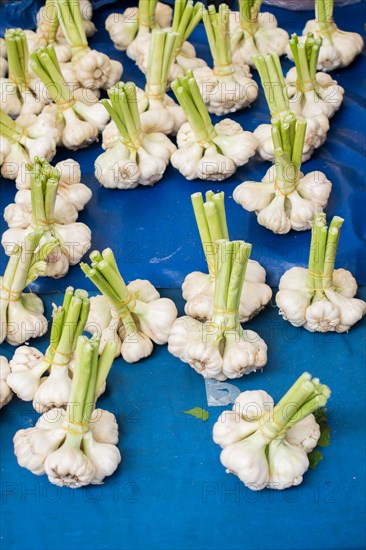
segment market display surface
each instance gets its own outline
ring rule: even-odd
[[[14,172],[9,161],[1,181],[1,235],[2,311],[9,323],[1,330],[1,433],[2,541],[11,548],[65,547],[116,548],[362,548],[366,533],[361,519],[365,505],[363,451],[365,444],[365,267],[363,219],[365,188],[362,171],[365,116],[362,101],[363,54],[347,66],[360,50],[357,38],[349,49],[327,45],[329,34],[339,36],[334,26],[307,24],[313,35],[300,36],[312,13],[269,9],[278,18],[276,53],[286,50],[285,29],[292,37],[286,53],[295,57],[296,70],[286,57],[257,57],[251,69],[255,94],[235,113],[236,100],[226,109],[217,97],[200,99],[203,79],[223,78],[230,54],[213,29],[215,13],[204,21],[210,44],[194,7],[178,0],[171,35],[160,29],[149,33],[135,27],[116,50],[104,26],[120,8],[114,5],[84,15],[78,35],[64,25],[69,13],[64,8],[56,41],[63,32],[70,44],[55,47],[61,64],[74,56],[67,80],[95,89],[86,104],[64,84],[52,50],[38,50],[31,55],[32,72],[42,81],[52,60],[61,95],[45,108],[42,123],[51,138],[38,137],[40,123],[20,142],[26,156],[36,150],[48,159]],[[302,82],[315,75],[321,86],[338,84],[332,111],[302,86],[301,114],[281,93],[270,99],[259,82],[294,82],[300,73]],[[266,15],[258,26],[234,28],[233,62],[248,62],[247,33],[254,33],[256,48],[267,48]],[[20,91],[0,123],[5,137],[21,131],[8,118],[22,112],[22,127],[32,128],[36,120]],[[343,30],[363,33],[363,5],[334,10],[335,23]],[[132,175],[127,166],[118,190],[103,174],[109,158],[125,158],[137,166]],[[273,189],[255,191],[267,170],[277,173]],[[157,9],[157,23],[163,28],[170,23],[171,9]],[[61,120],[62,144],[55,153],[52,130]],[[24,49],[24,34],[15,31],[7,39]],[[97,103],[100,90],[108,90],[111,107]],[[34,47],[44,46],[39,32],[26,35]],[[20,318],[24,321],[28,336],[10,329]],[[215,253],[204,253],[203,242],[220,243]],[[208,178],[204,159],[221,166]],[[65,529],[65,514],[79,519],[72,529]],[[72,234],[79,245],[66,252],[63,247]],[[223,329],[219,340],[210,331],[211,320]],[[42,251],[48,246],[46,261],[41,253],[22,256],[25,249]],[[148,68],[149,49],[160,79]],[[65,170],[74,158],[72,182]],[[318,0],[318,18],[322,21],[324,2]],[[15,525],[18,514],[24,515],[21,531]],[[296,405],[284,422],[284,413],[294,401]],[[24,66],[19,66],[18,81],[23,79]],[[259,139],[256,157],[250,147]],[[228,28],[227,11],[219,12]],[[56,263],[52,259],[59,249],[63,252]],[[250,300],[245,303],[245,288],[250,289]],[[34,294],[23,294],[29,283]],[[93,173],[99,156],[101,169]],[[11,245],[21,238],[22,248]],[[138,341],[128,342],[132,332]]]

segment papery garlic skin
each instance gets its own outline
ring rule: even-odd
[[[233,62],[239,65],[244,64],[254,66],[252,57],[259,54],[267,54],[276,53],[280,56],[285,53],[289,38],[288,34],[285,30],[278,27],[277,20],[273,14],[266,12],[260,13],[257,19],[255,33],[251,35],[240,27],[240,13],[233,10],[230,14],[230,26],[231,40],[233,55]]]
[[[10,368],[11,372],[8,376],[7,380],[8,384],[20,399],[27,401],[31,401],[38,388],[41,383],[41,379],[43,375],[49,367],[49,364],[44,355],[39,352],[36,348],[25,346],[20,346],[16,351],[10,363]]]
[[[320,114],[315,117],[306,118],[307,124],[305,139],[302,157],[302,162],[305,162],[310,159],[315,149],[319,148],[325,142],[330,125],[328,117],[323,114]],[[262,159],[274,162],[275,158],[273,144],[271,134],[271,124],[261,124],[254,130],[253,134],[258,141],[257,151]]]
[[[309,32],[313,33],[317,39],[319,36],[323,41],[321,46],[317,65],[317,69],[328,72],[341,67],[345,67],[351,64],[355,57],[361,53],[364,44],[362,36],[357,33],[339,30],[335,22],[329,23],[330,35],[324,32],[322,32],[316,20],[309,20],[306,24],[302,32],[303,36],[299,38],[299,42],[305,42],[307,36]],[[291,58],[291,53],[287,51],[288,56]]]
[[[247,107],[258,97],[258,87],[255,81],[251,77],[250,71],[248,65],[232,65],[232,69],[228,68],[227,74],[220,76],[220,72],[205,66],[194,69],[194,75],[196,79],[205,103],[209,112],[221,116]]]
[[[63,446],[48,455],[44,463],[45,472],[50,482],[61,487],[65,486],[71,488],[77,488],[91,484],[96,472],[94,465],[91,461],[81,450],[74,448],[68,448]]]
[[[226,472],[235,474],[250,490],[260,490],[266,487],[279,490],[298,485],[302,482],[303,476],[309,466],[307,454],[315,448],[320,436],[320,430],[313,413],[304,418],[280,435],[278,433],[280,429],[275,423],[266,423],[272,418],[274,405],[273,399],[266,391],[245,391],[236,398],[232,410],[227,410],[222,413],[213,427],[213,440],[223,448],[219,459],[226,468]]]
[[[117,50],[126,50],[138,33],[150,32],[147,30],[145,31],[143,27],[139,29],[138,16],[138,8],[134,7],[128,7],[122,14],[118,13],[110,14],[107,18],[105,24],[106,29]],[[162,28],[167,27],[170,25],[172,17],[172,8],[168,5],[159,1],[156,6],[155,15],[155,22]]]
[[[281,316],[295,326],[302,326],[312,332],[327,332],[331,331],[346,332],[366,314],[366,302],[353,297],[357,291],[357,284],[351,274],[344,269],[334,270],[331,285],[321,293],[315,291],[307,286],[308,270],[303,268],[292,268],[281,277],[278,293],[276,295],[276,301]]]
[[[300,231],[309,229],[315,213],[326,206],[333,185],[322,172],[312,172],[304,176],[301,172],[297,184],[288,191],[282,191],[277,185],[275,167],[271,166],[263,178],[261,182],[244,182],[234,189],[233,197],[235,201],[248,211],[256,211],[258,223],[271,230],[275,233],[286,234],[292,229]]]
[[[257,145],[257,139],[249,132],[243,131],[240,125],[228,119],[224,119],[214,126],[216,134],[209,143],[203,145],[196,143],[193,132],[188,122],[182,125],[177,135],[177,141],[178,147],[177,151],[172,154],[171,161],[172,165],[176,168],[189,180],[197,178],[205,180],[220,181],[229,177],[236,171],[237,167],[246,164],[252,156],[254,156]],[[220,154],[219,150],[223,150],[224,154]]]
[[[85,454],[93,464],[95,469],[94,477],[90,483],[99,485],[103,483],[104,478],[113,474],[117,468],[121,460],[121,455],[118,449],[114,444],[97,442],[94,438],[92,432],[88,431],[83,437],[83,447]]]
[[[7,358],[3,356],[0,356],[0,409],[8,403],[9,403],[12,398],[12,392],[7,382],[7,378],[10,373],[10,369]]]

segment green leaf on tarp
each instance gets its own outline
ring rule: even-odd
[[[316,420],[319,425],[321,434],[318,443],[318,447],[327,447],[330,445],[331,435],[330,437],[331,431],[331,427],[326,423],[328,422],[327,415],[327,408],[322,408],[317,410],[314,414]]]
[[[209,412],[199,407],[195,407],[191,409],[182,412],[185,414],[191,415],[198,419],[199,419],[205,422],[208,420],[209,416]]]
[[[316,449],[314,450],[308,454],[309,464],[310,469],[314,470],[317,466],[322,459],[323,461],[323,454],[318,450]]]

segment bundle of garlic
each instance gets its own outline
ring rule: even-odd
[[[21,115],[14,122],[4,111],[0,109],[0,156],[1,174],[3,177],[15,180],[26,168],[27,165],[37,157],[44,157],[50,162],[56,153],[56,147],[59,137],[59,131],[57,127],[57,118],[55,113],[51,112],[47,113],[43,112],[37,116],[30,113]]]
[[[59,162],[55,165],[55,169],[59,174],[59,182],[55,205],[55,216],[58,220],[69,216],[64,216],[65,212],[74,211],[75,222],[77,218],[77,213],[82,210],[92,197],[92,192],[90,188],[81,182],[81,172],[79,163],[70,158]],[[15,203],[20,205],[30,213],[31,209],[31,182],[32,166],[30,165],[19,171],[16,181],[16,187],[19,190],[15,196]]]
[[[26,468],[36,475],[46,474],[50,482],[61,487],[77,488],[91,484],[102,484],[105,477],[113,474],[122,458],[117,447],[118,439],[118,428],[114,416],[100,409],[95,409],[95,398],[99,384],[104,383],[113,361],[113,352],[106,361],[101,357],[98,362],[98,348],[99,342],[97,338],[88,339],[80,335],[75,353],[75,368],[66,410],[55,409],[50,413],[44,414],[38,421],[35,427],[18,431],[14,438],[14,451],[20,466]]]
[[[270,113],[272,118],[279,118],[283,121],[288,122],[295,116],[291,110],[294,106],[293,102],[290,106],[287,90],[289,86],[284,79],[281,66],[280,61],[277,55],[255,56],[254,61],[258,70]],[[327,116],[322,113],[313,114],[306,119],[307,123],[303,150],[302,155],[302,162],[307,161],[312,155],[315,149],[322,145],[326,138],[329,127],[329,121]],[[275,157],[273,143],[271,137],[271,124],[261,124],[255,129],[254,134],[258,141],[258,153],[265,160],[269,160],[273,162]]]
[[[0,356],[0,409],[8,403],[12,398],[12,392],[6,381],[8,376],[10,372],[8,361],[5,356]]]
[[[301,159],[307,122],[303,119],[297,119],[293,116],[291,120],[283,122],[279,119],[272,119],[272,137],[275,154],[275,163],[268,170],[261,182],[248,181],[241,184],[234,190],[233,197],[237,203],[250,212],[255,211],[258,223],[276,233],[283,234],[288,233],[291,229],[302,231],[310,228],[315,212],[320,211],[326,207],[331,190],[332,184],[322,172],[316,171],[304,175],[301,171]]]
[[[149,50],[149,58],[146,76],[146,83],[145,92],[138,97],[142,130],[148,132],[161,132],[167,134],[176,134],[186,119],[183,109],[171,98],[166,93],[168,76],[176,49],[178,40],[178,34],[169,31],[153,30],[151,34],[151,38]]]
[[[0,78],[0,107],[8,114],[13,117],[26,113],[39,114],[49,99],[43,84],[39,79],[32,78],[28,70],[28,63],[29,59],[28,50],[25,34],[21,29],[10,29],[6,31],[5,38],[8,56],[8,78]]]
[[[343,101],[344,89],[329,75],[323,72],[316,72],[317,62],[322,42],[321,38],[315,39],[313,33],[308,33],[306,40],[302,44],[299,40],[297,35],[293,34],[289,43],[294,60],[295,66],[286,74],[287,89],[287,93],[289,97],[290,107],[295,114],[302,116],[307,119],[316,118],[320,115],[324,115],[331,118],[335,112],[339,109]]]
[[[122,64],[118,61],[110,59],[107,55],[99,51],[90,49],[83,25],[82,17],[79,3],[72,0],[52,0],[56,5],[59,22],[63,33],[72,51],[72,55],[69,68],[69,72],[73,73],[72,82],[79,82],[81,87],[97,90],[102,89],[106,90],[120,80],[123,70]],[[65,80],[69,81],[69,77]]]
[[[196,57],[196,52],[194,46],[187,41],[189,37],[202,18],[203,6],[202,2],[198,2],[194,4],[193,0],[175,0],[174,6],[173,23],[172,21],[171,32],[178,34],[177,42],[173,60],[168,75],[168,85],[174,80],[186,74],[188,70],[192,70],[199,67],[206,66],[206,62],[202,59]],[[127,53],[136,63],[142,72],[146,74],[148,69],[151,34],[149,33],[141,36],[133,42],[133,53],[131,46],[128,48]]]
[[[182,285],[183,297],[187,302],[185,306],[185,314],[201,321],[211,320],[214,309],[215,271],[215,257],[216,241],[229,238],[226,217],[223,192],[215,194],[210,190],[206,194],[206,200],[204,204],[201,193],[196,193],[191,196],[193,208],[198,229],[209,272],[208,274],[196,271],[187,275]],[[272,298],[272,290],[265,282],[266,273],[263,267],[255,260],[248,260],[245,277],[240,299],[238,314],[240,323],[248,321],[259,313]]]
[[[322,39],[316,68],[327,72],[341,67],[345,67],[352,63],[356,56],[360,54],[363,48],[364,42],[360,34],[353,32],[348,32],[339,30],[333,19],[334,0],[315,0],[315,12],[316,18],[307,22],[303,31],[303,36],[299,38],[300,42],[304,43],[309,32],[314,34],[318,38]],[[287,54],[292,58],[291,48],[287,48]]]
[[[84,147],[86,147],[97,139],[98,135],[105,127],[109,119],[109,115],[100,103],[83,102],[81,97],[79,100],[70,89],[63,78],[59,64],[53,46],[36,50],[30,57],[30,65],[33,71],[42,81],[45,85],[48,92],[55,104],[46,108],[56,116],[58,120],[60,137],[58,142],[69,149],[75,150]]]
[[[340,333],[346,332],[366,314],[366,302],[360,299],[355,298],[357,291],[357,283],[352,274],[343,268],[334,269],[341,227],[344,220],[336,216],[332,220],[328,229],[325,214],[318,214],[314,218],[308,268],[294,267],[283,274],[280,280],[276,301],[280,314],[293,325],[297,327],[302,326],[312,332],[322,332],[335,331]]]
[[[171,156],[176,147],[165,134],[158,132],[142,132],[136,93],[136,86],[132,83],[119,83],[108,91],[110,102],[105,99],[101,101],[111,117],[119,133],[119,140],[98,157],[95,161],[95,176],[102,185],[107,188],[130,189],[135,188],[138,184],[145,185],[153,185],[162,178]]]
[[[24,289],[40,275],[44,274],[45,264],[42,259],[44,252],[44,247],[39,247],[42,234],[41,230],[37,230],[25,236],[22,246],[14,247],[7,264],[4,274],[0,279],[0,344],[5,340],[12,345],[17,346],[33,338],[42,336],[47,330],[47,320],[43,315],[44,309],[42,300],[35,293],[23,293]],[[35,252],[38,247],[38,252]]]
[[[72,58],[72,49],[67,43],[64,37],[60,36],[59,27],[59,23],[56,4],[55,0],[46,0],[45,6],[40,9],[37,15],[37,27],[35,32],[31,30],[25,30],[29,51],[32,52],[39,48],[53,45],[57,58],[61,64],[67,62]]]
[[[0,77],[5,77],[8,71],[7,54],[7,50],[5,40],[2,38],[0,38]]]
[[[52,323],[49,347],[44,355],[36,349],[28,346],[20,346],[16,351],[10,363],[11,374],[7,378],[8,385],[19,398],[25,401],[33,401],[33,406],[37,412],[42,413],[53,408],[62,407],[67,404],[70,395],[71,381],[70,362],[72,361],[78,338],[83,332],[89,312],[89,304],[88,293],[83,290],[75,290],[71,287],[67,287],[64,297],[63,305],[58,307],[53,303]]]
[[[58,185],[60,176],[58,170],[54,168],[44,160],[36,158],[31,174],[30,204],[27,206],[19,203],[10,205],[6,208],[4,216],[10,228],[2,234],[2,243],[7,254],[11,253],[14,246],[23,242],[28,234],[32,232],[37,227],[43,232],[40,245],[50,249],[45,255],[46,266],[44,275],[57,278],[64,276],[69,271],[69,265],[76,265],[91,246],[91,232],[87,225],[80,222],[75,222],[78,212],[71,204],[65,201],[59,200],[57,212],[55,208],[57,197]]]
[[[315,447],[320,436],[319,428],[312,413],[325,405],[330,396],[330,390],[316,378],[312,378],[310,374],[304,372],[275,406],[272,398],[265,391],[245,391],[238,396],[232,411],[224,411],[214,426],[213,433],[213,440],[223,448],[219,459],[228,472],[238,476],[245,486],[254,491],[262,490],[267,487],[272,489],[281,490],[301,484],[305,473],[309,467],[308,453]]]
[[[203,323],[193,318],[184,316],[177,319],[172,327],[168,342],[168,350],[182,361],[188,364],[204,377],[222,380],[237,378],[263,368],[267,361],[267,346],[257,333],[250,330],[242,330],[239,319],[239,306],[242,299],[242,290],[246,268],[252,245],[239,241],[217,241],[217,248],[215,256],[215,267],[216,277],[215,281],[213,314],[208,322]]]
[[[116,355],[121,354],[125,361],[133,363],[151,355],[153,348],[153,342],[161,345],[167,343],[171,328],[177,317],[177,310],[171,299],[161,298],[154,286],[146,280],[136,280],[126,286],[120,273],[111,249],[106,249],[101,253],[95,251],[90,254],[91,266],[81,263],[80,267],[87,276],[104,295],[91,299],[91,311],[86,328],[89,332],[101,334],[101,348],[102,350],[106,340],[112,340],[118,344]]]
[[[177,135],[178,150],[172,154],[171,163],[176,168],[189,180],[196,178],[207,180],[220,181],[229,177],[236,171],[237,167],[246,164],[255,153],[257,145],[257,141],[253,134],[243,130],[239,124],[229,119],[224,119],[213,126],[211,119],[203,100],[192,72],[188,71],[187,75],[178,79],[172,83],[172,88],[189,121],[182,125]]]
[[[274,15],[268,12],[260,13],[260,8],[263,0],[239,0],[239,12],[231,12],[230,19],[231,47],[233,54],[233,62],[239,65],[246,64],[254,67],[253,57],[259,54],[268,54],[275,53],[280,56],[284,54],[288,43],[289,37],[288,33],[284,30],[278,27],[277,21]]]
[[[172,17],[172,8],[166,4],[153,0],[139,0],[138,7],[128,7],[122,14],[116,13],[110,14],[107,18],[105,24],[106,29],[117,50],[125,50],[129,48],[128,56],[135,60],[134,53],[134,41],[139,39],[143,35],[148,34],[155,28],[162,28],[170,26]]]
[[[247,107],[258,97],[258,87],[256,83],[251,77],[249,66],[245,64],[233,64],[230,46],[230,33],[229,26],[230,8],[225,4],[221,4],[218,13],[212,4],[203,13],[203,20],[214,65],[213,69],[207,66],[194,69],[194,74],[202,96],[209,112],[220,116]]]

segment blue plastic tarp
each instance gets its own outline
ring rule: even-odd
[[[359,323],[347,334],[311,334],[282,320],[276,308],[269,306],[248,325],[268,343],[268,363],[263,371],[232,383],[241,390],[262,388],[277,400],[305,369],[332,387],[328,416],[332,430],[330,447],[322,450],[324,458],[315,470],[307,473],[302,486],[282,492],[270,491],[251,493],[234,476],[226,474],[219,460],[220,449],[212,442],[211,430],[222,408],[208,406],[204,380],[189,367],[168,354],[166,346],[155,347],[152,357],[133,366],[116,360],[105,393],[98,404],[116,414],[119,426],[122,461],[118,470],[103,486],[74,491],[50,485],[45,477],[36,477],[17,465],[11,440],[17,430],[34,425],[38,416],[29,404],[15,399],[0,412],[1,542],[13,550],[53,549],[162,550],[327,549],[360,549],[366,546],[364,517],[365,507],[365,350],[366,322]],[[276,236],[258,225],[255,215],[244,211],[230,198],[236,185],[245,179],[261,179],[269,164],[252,160],[228,181],[218,184],[186,181],[170,166],[162,182],[153,187],[124,192],[101,189],[93,175],[93,161],[102,150],[99,144],[74,154],[60,149],[54,162],[71,156],[81,163],[84,182],[93,188],[93,198],[79,218],[92,228],[94,248],[114,247],[125,279],[147,278],[160,287],[176,288],[161,293],[174,299],[182,314],[183,308],[179,287],[185,275],[194,269],[204,269],[204,261],[190,204],[192,191],[225,190],[231,238],[243,238],[253,243],[253,256],[265,265],[270,283],[275,286],[281,274],[292,265],[306,265],[310,232]],[[323,170],[334,184],[327,214],[345,216],[337,264],[353,271],[361,285],[366,283],[364,244],[365,223],[364,143],[365,115],[363,99],[365,60],[362,54],[352,66],[333,75],[346,90],[345,102],[332,121],[327,141],[304,166],[304,171]],[[104,29],[104,20],[111,10],[105,8],[94,15],[98,31],[90,44],[124,63],[124,78],[144,86],[144,78],[124,53],[115,51]],[[44,297],[47,315],[50,319],[52,302],[61,303],[61,291],[68,285],[92,288],[76,265],[63,280],[42,279],[34,286]],[[335,17],[342,29],[363,32],[365,5],[336,9]],[[250,130],[269,118],[262,91],[253,108],[232,116]],[[289,32],[300,31],[312,14],[270,9]],[[1,206],[12,202],[16,191],[13,181],[0,181]],[[210,59],[201,27],[192,35],[199,55]],[[198,406],[210,411],[206,424],[182,412]],[[44,352],[48,342],[46,337],[30,343]],[[14,349],[4,344],[0,352],[10,358]],[[361,288],[360,297],[366,299],[366,290]],[[1,252],[2,271],[6,256]],[[1,219],[0,232],[7,227]]]

